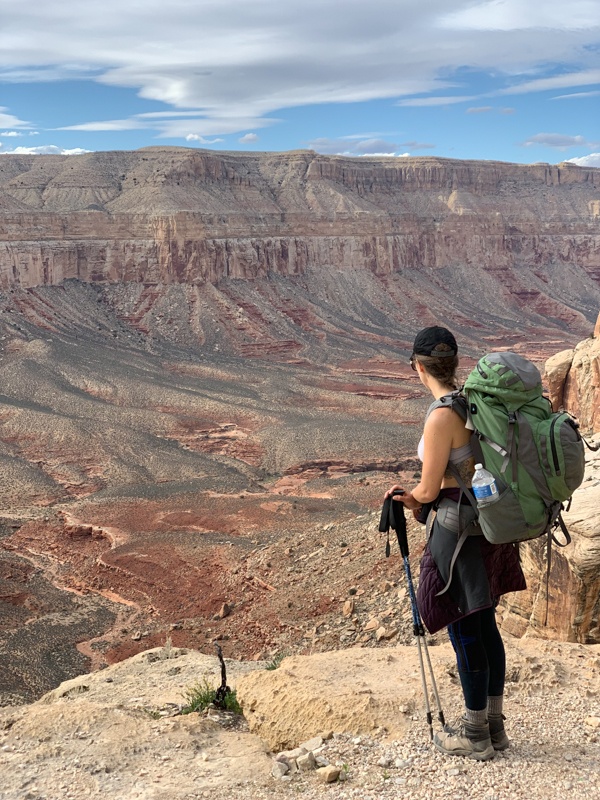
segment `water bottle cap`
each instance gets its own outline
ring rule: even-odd
[[[475,465],[475,470],[478,470],[483,469],[483,465],[480,463],[476,464]]]

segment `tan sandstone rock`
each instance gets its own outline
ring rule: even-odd
[[[574,352],[571,367],[566,378],[563,391],[565,407],[578,418],[583,431],[600,431],[600,336],[598,332],[600,328],[600,315],[599,315],[593,336],[577,345]]]
[[[405,646],[384,650],[354,648],[333,653],[325,653],[285,658],[278,670],[256,672],[241,679],[237,685],[237,693],[251,730],[266,741],[273,751],[292,747],[323,730],[361,734],[384,728],[392,738],[401,738],[409,723],[409,715],[415,708],[415,700],[422,688],[415,649]],[[434,669],[441,674],[449,670],[453,657],[447,648],[434,648],[431,653]]]
[[[574,353],[574,349],[569,349],[560,352],[546,361],[545,368],[545,382],[552,405],[554,410],[557,411],[563,408],[563,392],[565,380],[571,367]]]
[[[546,537],[520,546],[522,562],[528,589],[507,597],[503,601],[507,611],[502,628],[520,637],[530,631],[545,638],[592,643],[600,643],[600,452],[586,451],[586,474],[581,487],[574,493],[570,510],[563,515],[573,542],[564,548],[552,546],[550,574],[547,581]],[[560,399],[564,391],[564,407],[577,416],[584,431],[600,431],[600,340],[597,336],[600,326],[600,316],[594,337],[581,342],[573,351],[565,351],[550,359],[546,367],[546,375],[550,385],[555,408],[562,404]],[[572,363],[569,367],[569,356],[572,352]],[[564,375],[562,386],[559,378]]]

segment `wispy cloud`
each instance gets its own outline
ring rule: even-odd
[[[238,139],[238,142],[242,144],[254,143],[258,141],[259,139],[258,135],[254,133],[248,133]]]
[[[594,0],[570,0],[567,13],[563,0],[547,0],[542,4],[536,4],[519,0],[487,0],[487,2],[475,2],[454,4],[464,6],[443,15],[439,20],[439,25],[453,30],[506,31],[549,29],[559,29],[567,31],[583,30],[598,25],[598,6]]]
[[[400,142],[400,146],[408,148],[413,151],[420,150],[435,149],[436,145],[431,143],[421,142],[414,140]]]
[[[466,110],[466,113],[470,114],[474,114],[487,113],[492,111],[495,109],[491,106],[482,106],[478,107],[471,107]]]
[[[449,105],[472,101],[476,99],[476,96],[470,95],[472,96],[436,96],[404,99],[397,102],[397,106],[410,107],[431,107]]]
[[[596,96],[600,96],[600,90],[593,90],[591,91],[581,92],[559,95],[550,99],[554,100],[573,99],[578,99],[592,97]]]
[[[19,118],[9,113],[7,107],[0,107],[0,126],[8,129],[21,128],[26,129],[30,127],[30,123],[19,119]],[[4,135],[14,135],[14,131],[9,133]]]
[[[540,133],[531,137],[522,143],[525,146],[529,146],[540,145],[563,150],[574,147],[578,147],[593,146],[583,136],[579,135],[574,136],[554,133]]]
[[[233,117],[201,118],[196,110],[189,115],[180,113],[139,114],[129,118],[113,120],[100,120],[61,127],[55,130],[99,132],[135,130],[149,130],[158,131],[160,136],[190,140],[189,137],[201,139],[206,137],[224,134],[236,133],[241,128],[261,128],[274,124],[277,120],[269,118],[245,118]]]
[[[129,119],[103,120],[76,124],[57,128],[56,130],[77,131],[119,131],[141,129],[151,127],[137,118],[129,118]]]
[[[395,155],[398,145],[392,142],[377,138],[363,139],[353,141],[351,137],[342,137],[338,139],[321,138],[315,139],[307,143],[307,147],[323,154],[359,156],[372,155]]]
[[[498,91],[498,95],[507,95],[524,94],[528,93],[580,86],[591,85],[600,83],[600,69],[592,69],[573,73],[561,74],[543,78],[539,78],[505,88]]]
[[[0,34],[1,80],[6,82],[76,80],[94,80],[107,86],[134,89],[143,100],[163,103],[171,109],[123,120],[90,121],[83,113],[78,123],[58,129],[111,132],[140,129],[142,121],[162,136],[185,139],[188,134],[210,137],[258,130],[275,123],[278,110],[311,105],[399,99],[402,107],[429,107],[482,101],[466,81],[459,86],[451,79],[465,67],[491,75],[495,87],[509,94],[591,85],[599,80],[600,71],[590,68],[598,38],[597,3],[593,0],[571,0],[566,11],[563,0],[547,0],[542,4],[512,0],[427,0],[345,0],[342,14],[333,0],[261,0],[253,3],[236,0],[172,0],[171,4],[160,0],[105,0],[100,4],[65,4],[64,0],[43,0],[32,14],[30,5],[4,2]],[[0,127],[18,130],[26,124],[0,111]],[[571,64],[572,76],[548,76],[564,64]],[[463,96],[440,96],[453,89]],[[507,76],[515,85],[505,88]]]

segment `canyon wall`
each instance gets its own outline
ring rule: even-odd
[[[430,158],[384,158],[354,159],[319,155],[309,151],[274,154],[226,153],[179,148],[150,148],[132,152],[94,153],[78,156],[3,156],[0,162],[0,288],[28,288],[74,278],[90,282],[138,281],[148,283],[215,283],[224,278],[258,278],[272,273],[291,276],[321,265],[347,270],[367,270],[382,276],[407,270],[431,270],[458,266],[486,272],[510,287],[517,302],[534,303],[555,293],[553,285],[564,267],[575,271],[583,283],[600,286],[600,171],[567,164],[558,166],[459,161]]]

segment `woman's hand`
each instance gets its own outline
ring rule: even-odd
[[[389,497],[395,492],[403,493],[402,495],[398,494],[395,499],[401,500],[403,495],[405,494],[405,488],[399,485],[394,485],[385,493],[384,498],[385,500]]]
[[[407,508],[414,511],[421,508],[422,504],[413,497],[411,492],[398,485],[395,485],[386,492],[385,497],[386,499],[393,495],[393,500],[402,502],[405,506]],[[394,494],[394,492],[402,492],[402,494]]]

